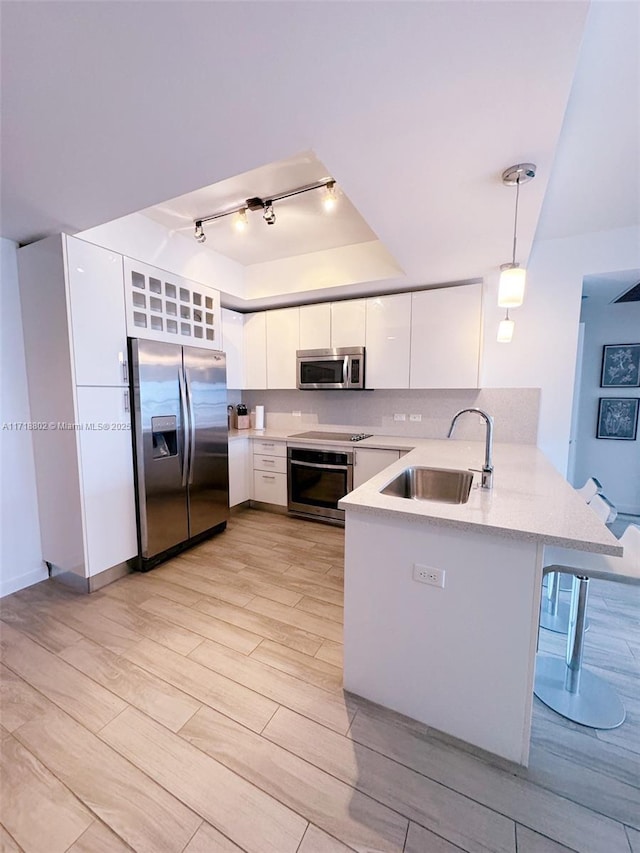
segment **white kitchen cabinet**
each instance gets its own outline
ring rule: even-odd
[[[331,303],[331,346],[336,348],[366,346],[366,299],[357,299]]]
[[[228,448],[229,482],[229,507],[235,506],[249,500],[251,496],[252,464],[250,442],[248,438],[230,440]]]
[[[242,388],[247,389],[267,389],[266,338],[266,318],[267,312],[258,312],[245,315],[243,331],[244,371],[244,382]]]
[[[81,386],[128,386],[126,327],[123,279],[123,259],[121,255],[71,237],[65,237],[66,257],[75,383]]]
[[[253,499],[260,502],[283,506],[287,506],[287,477],[286,470],[287,460],[286,456],[287,450],[286,443],[259,439],[254,439],[252,443],[253,455]]]
[[[106,258],[100,249],[80,247],[74,239],[60,234],[18,250],[19,274],[31,418],[39,427],[32,432],[35,462],[43,560],[51,564],[55,574],[74,581],[74,585],[88,592],[128,571],[127,561],[137,553],[132,450],[129,415],[125,410],[127,389],[122,386],[120,373],[89,364],[85,373],[75,370],[83,349],[89,346],[89,340],[78,327],[80,317],[87,312],[87,291],[78,278],[71,287],[68,259],[72,258],[87,273],[94,257]],[[108,335],[96,332],[96,342],[101,353],[109,350]],[[112,344],[117,339],[113,312],[109,314]],[[95,324],[100,325],[101,296],[97,301]],[[91,384],[80,386],[75,382],[79,375]],[[92,384],[112,378],[114,386]],[[76,328],[81,336],[77,347],[75,337]],[[121,340],[125,337],[124,324],[120,330]],[[77,308],[74,297],[81,293]]]
[[[400,457],[400,452],[396,450],[379,449],[371,448],[356,448],[354,452],[353,485],[354,489],[358,487],[370,479],[389,465],[397,461]]]
[[[297,384],[297,372],[296,353],[299,347],[299,307],[266,311],[267,389],[295,389]]]
[[[412,294],[410,388],[478,388],[481,326],[481,283],[461,286],[425,290]]]
[[[227,388],[238,390],[244,388],[244,354],[243,337],[244,315],[222,307],[221,311],[222,329],[222,348],[226,354]]]
[[[110,387],[79,387],[77,391],[78,419],[83,428],[78,432],[82,481],[82,501],[83,505],[87,564],[87,575],[92,576],[135,557],[138,551],[129,394],[129,389]]]
[[[373,297],[366,300],[366,348],[365,381],[367,388],[376,389],[409,388],[410,356],[411,297],[410,292],[390,295]]]
[[[215,350],[222,350],[222,338],[219,291],[205,284],[194,282],[181,276],[129,258],[124,258],[124,274],[127,332],[129,336],[184,345],[197,346]]]
[[[320,303],[300,306],[299,313],[300,326],[299,341],[299,349],[323,349],[333,347],[331,333],[331,303]]]

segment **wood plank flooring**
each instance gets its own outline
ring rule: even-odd
[[[0,668],[0,751],[2,770],[0,850],[34,853],[112,853],[125,850],[186,853],[536,853],[640,853],[640,590],[592,581],[585,663],[616,686],[629,712],[626,723],[613,732],[597,732],[569,723],[535,700],[531,763],[526,771],[342,691],[342,608],[343,530],[250,509],[234,514],[226,532],[146,574],[133,574],[90,596],[79,596],[49,580],[0,601],[2,661]],[[542,631],[540,649],[562,656],[565,638]]]

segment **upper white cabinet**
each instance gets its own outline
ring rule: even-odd
[[[122,256],[78,239],[65,237],[72,342],[74,359],[75,383],[80,386],[128,386],[126,328],[123,283],[123,261]]]
[[[481,323],[481,283],[447,288],[432,289],[412,293],[410,388],[478,388]]]
[[[357,299],[331,303],[331,346],[335,348],[365,346],[366,340],[366,299]]]
[[[222,348],[226,354],[227,387],[231,389],[242,389],[244,385],[244,363],[243,336],[244,316],[240,313],[223,308],[221,312],[222,326]]]
[[[366,300],[366,348],[365,381],[367,389],[409,388],[410,352],[411,293],[401,293],[392,295],[373,297]]]
[[[245,389],[266,389],[267,385],[266,350],[266,324],[267,312],[259,312],[245,315],[243,331],[244,345],[244,382],[241,387]]]
[[[129,258],[124,258],[124,271],[127,329],[129,336],[222,350],[222,342],[219,292],[210,287]]]
[[[299,310],[300,333],[299,342],[299,349],[324,349],[336,345],[332,343],[331,324],[331,313],[332,305],[328,303],[320,303],[318,304],[301,306]]]
[[[275,389],[296,389],[296,378],[297,367],[296,358],[296,352],[299,348],[299,307],[266,311],[266,319],[267,387]]]

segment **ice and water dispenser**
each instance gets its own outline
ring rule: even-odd
[[[167,457],[176,456],[178,452],[177,431],[177,417],[173,415],[171,416],[160,416],[151,418],[152,440],[152,447],[153,451],[152,455],[154,459]]]

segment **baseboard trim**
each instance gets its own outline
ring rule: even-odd
[[[48,578],[48,572],[45,566],[31,571],[17,577],[4,581],[0,585],[0,598],[4,597],[38,583]]]
[[[69,571],[58,570],[56,566],[52,566],[52,579],[69,588],[79,593],[88,594],[96,591],[126,575],[134,571],[137,557],[111,567],[88,578],[82,576]]]

